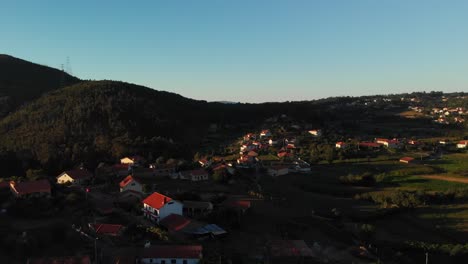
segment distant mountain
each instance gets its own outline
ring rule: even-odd
[[[7,55],[0,54],[0,117],[1,117],[14,110],[19,106],[32,100],[37,98],[47,92],[72,84],[80,82],[78,78],[72,76],[62,71],[49,67],[33,63]]]

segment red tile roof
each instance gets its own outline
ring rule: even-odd
[[[213,168],[213,171],[222,170],[220,169],[225,169],[226,167],[226,165],[224,164],[219,164]]]
[[[108,235],[116,236],[118,235],[123,231],[124,227],[123,225],[111,224],[91,224],[91,226],[94,230],[97,233],[95,234]]]
[[[153,208],[160,210],[165,204],[166,203],[172,200],[172,198],[166,196],[156,192],[155,192],[143,200],[143,203],[148,205],[152,207]]]
[[[458,144],[461,144],[468,145],[468,140],[461,140],[463,141],[459,141]]]
[[[404,157],[400,158],[400,161],[404,161],[409,162],[414,160],[414,158],[410,157]]]
[[[203,249],[201,245],[155,245],[144,249],[141,254],[141,258],[179,258],[194,259],[198,259],[202,257],[202,251]]]
[[[13,191],[19,195],[22,195],[36,193],[49,193],[51,192],[51,188],[50,184],[48,180],[43,179],[43,180],[34,181],[22,182],[17,183],[12,181],[11,183],[10,181],[10,186]]]
[[[179,231],[191,223],[191,220],[183,216],[175,214],[170,214],[170,215],[161,220],[159,224],[163,226],[169,230],[170,231]]]
[[[71,178],[76,180],[79,179],[84,179],[92,177],[92,174],[88,171],[85,169],[76,169],[74,170],[70,170],[63,172],[65,173],[71,177]]]
[[[126,186],[131,182],[132,182],[132,180],[136,182],[139,182],[133,178],[132,175],[129,175],[121,181],[119,185],[122,188]]]
[[[377,143],[369,142],[361,142],[360,141],[359,146],[364,147],[366,147],[379,148],[381,145]]]
[[[71,256],[67,257],[60,257],[40,258],[28,259],[26,264],[91,264],[91,261],[89,256]]]

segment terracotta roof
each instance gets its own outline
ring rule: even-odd
[[[468,140],[462,140],[464,141],[459,141],[458,145],[459,144],[462,144],[467,145],[468,144]]]
[[[92,177],[92,174],[88,171],[85,169],[76,169],[74,170],[70,170],[66,171],[60,175],[60,176],[65,173],[71,177],[72,178],[76,180],[77,179],[84,179]]]
[[[91,261],[89,256],[71,256],[67,257],[58,257],[40,258],[27,259],[27,264],[91,264]]]
[[[163,226],[169,230],[170,231],[179,231],[191,223],[191,220],[183,216],[175,214],[170,214],[170,215],[161,220],[159,224]]]
[[[155,192],[143,200],[143,203],[148,205],[152,207],[153,208],[160,210],[165,204],[166,203],[172,200],[172,198],[166,196],[156,192]]]
[[[361,142],[360,141],[359,146],[366,147],[370,147],[377,148],[381,146],[380,144],[371,142]]]
[[[399,159],[401,160],[399,161],[408,161],[406,162],[412,161],[415,159],[411,157],[403,157]]]
[[[45,192],[49,193],[51,192],[51,188],[50,184],[48,180],[43,179],[43,180],[34,181],[22,182],[17,183],[12,181],[11,183],[10,181],[10,186],[13,190],[15,192],[20,195],[35,193]]]
[[[131,182],[132,182],[132,180],[136,182],[139,182],[133,178],[132,175],[129,175],[121,181],[119,185],[122,188],[126,186]]]
[[[222,170],[220,169],[225,169],[226,167],[226,165],[224,164],[219,164],[213,168],[213,171]]]
[[[253,151],[249,151],[248,154],[248,156],[254,157],[258,156],[258,153],[252,150]]]
[[[292,154],[284,151],[283,152],[279,152],[278,155],[278,157],[283,157],[292,156]]]
[[[201,245],[156,245],[148,248],[143,249],[140,256],[143,258],[179,258],[194,259],[198,259],[202,257],[202,251],[203,249]]]
[[[110,235],[117,236],[124,228],[124,226],[123,225],[113,224],[91,224],[91,226],[97,234],[106,235]]]

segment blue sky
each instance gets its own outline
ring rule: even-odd
[[[2,0],[0,8],[0,52],[49,66],[58,68],[70,58],[73,74],[84,79],[108,79],[128,81],[160,90],[175,92],[195,99],[250,102],[306,100],[331,96],[381,94],[417,91],[468,91],[468,1],[402,0],[188,0],[144,1],[46,1]]]

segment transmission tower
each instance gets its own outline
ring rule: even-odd
[[[72,70],[70,59],[67,55],[66,63],[66,67],[65,70],[69,75],[73,75]]]

